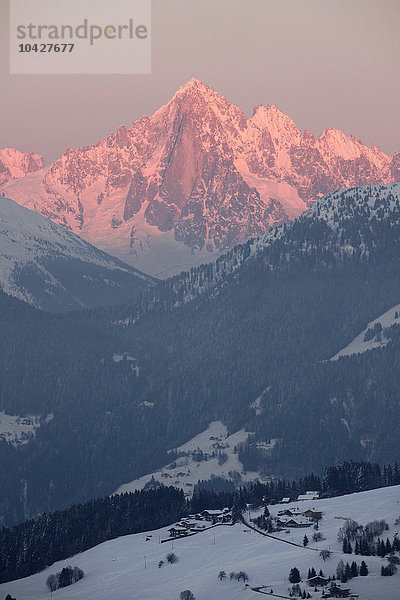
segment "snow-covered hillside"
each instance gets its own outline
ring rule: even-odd
[[[240,484],[240,482],[253,481],[260,477],[258,473],[252,472],[244,472],[234,448],[247,439],[248,433],[242,430],[228,436],[227,428],[219,420],[211,423],[207,429],[176,449],[177,453],[177,459],[155,472],[120,486],[115,493],[129,492],[142,489],[154,479],[157,482],[183,489],[186,496],[192,496],[194,488],[199,480],[208,480],[212,476],[220,477]],[[146,409],[150,411],[152,407],[147,403]]]
[[[40,427],[41,421],[41,417],[34,415],[28,415],[24,416],[10,415],[0,410],[0,440],[2,439],[16,446],[27,443],[35,434],[36,430]],[[46,418],[46,423],[53,419],[53,415],[49,414]]]
[[[266,586],[262,591],[272,598],[278,595],[288,598],[288,573],[296,565],[302,577],[301,587],[309,591],[314,600],[321,600],[321,591],[317,592],[306,583],[308,569],[314,567],[318,573],[321,568],[327,577],[333,575],[340,560],[360,563],[364,559],[368,565],[369,575],[352,579],[343,586],[358,594],[360,600],[399,600],[400,573],[390,577],[380,577],[381,564],[388,565],[387,560],[371,556],[365,557],[343,554],[336,534],[346,519],[353,519],[364,525],[374,520],[385,519],[390,528],[383,534],[391,539],[397,530],[395,523],[400,514],[400,485],[336,498],[269,507],[273,514],[284,508],[313,508],[324,513],[319,523],[319,531],[326,539],[316,543],[311,541],[307,548],[301,547],[305,532],[312,538],[313,528],[284,530],[273,539],[252,531],[242,524],[217,526],[187,538],[161,543],[168,535],[168,527],[156,531],[126,536],[104,543],[85,552],[55,564],[42,572],[24,579],[0,585],[0,598],[9,593],[19,600],[47,600],[50,595],[45,583],[49,574],[58,572],[66,565],[78,566],[85,571],[85,577],[71,586],[54,592],[53,597],[60,600],[133,600],[178,600],[181,590],[190,589],[197,600],[256,600],[263,597],[252,588]],[[230,572],[244,571],[249,575],[248,587],[229,579]],[[179,560],[174,564],[167,564],[166,554],[173,551]],[[332,556],[325,561],[318,555],[322,549],[329,549]],[[222,569],[229,576],[225,580],[219,581],[217,575]],[[165,563],[159,568],[161,559]]]
[[[385,334],[385,330],[396,324],[400,324],[400,303],[387,311],[372,321],[368,323],[367,327],[359,334],[345,347],[332,357],[331,360],[336,360],[343,356],[350,356],[354,354],[360,354],[372,349],[386,346],[389,340]]]
[[[113,301],[117,302],[145,287],[152,280],[146,276],[94,247],[78,236],[38,214],[19,205],[8,198],[0,197],[0,289],[9,294],[40,308],[59,310],[105,304]]]

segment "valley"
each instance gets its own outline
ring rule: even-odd
[[[398,0],[339,1],[145,0],[58,0],[55,12],[52,0],[1,1],[0,145],[0,600],[330,600],[398,600],[400,596],[400,124],[399,46],[400,6]],[[111,23],[140,24],[134,36],[114,35],[130,27]],[[75,43],[54,43],[61,30]]]

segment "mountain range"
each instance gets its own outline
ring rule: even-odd
[[[370,147],[337,129],[327,129],[318,137],[307,131],[302,132],[291,119],[273,105],[255,107],[251,119],[213,89],[193,78],[176,92],[173,98],[150,117],[144,116],[127,128],[123,124],[106,139],[86,147],[70,149],[46,168],[41,157],[33,153],[22,155],[13,149],[0,152],[0,182],[6,194],[18,203],[38,212],[127,263],[153,275],[166,277],[203,262],[209,262],[239,242],[264,233],[272,225],[293,220],[319,198],[339,188],[362,185],[391,183],[400,179],[400,153],[388,156],[375,146]]]

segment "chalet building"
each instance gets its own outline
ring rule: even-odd
[[[328,583],[328,579],[322,576],[318,575],[315,576],[308,579],[308,581],[309,585],[313,587],[326,587]]]
[[[205,510],[201,512],[201,517],[206,520],[212,522],[216,522],[218,518],[222,516],[223,515],[223,511],[219,510]]]
[[[293,510],[287,509],[285,510],[278,511],[277,515],[280,516],[298,517],[302,515],[302,512]]]
[[[230,512],[225,512],[220,516],[222,517],[218,517],[217,521],[221,523],[228,523],[232,521],[232,513]]]
[[[177,524],[177,526],[182,528],[189,529],[196,527],[196,523],[192,522],[194,523],[184,520],[183,520]]]
[[[320,496],[320,492],[316,491],[307,491],[305,494],[299,495],[297,499],[298,501],[313,500],[318,500]]]
[[[278,527],[293,528],[307,528],[311,526],[312,524],[311,522],[299,519],[290,518],[288,519],[282,519],[278,518],[276,522],[278,526]]]
[[[175,526],[168,529],[171,538],[172,537],[180,537],[188,535],[190,532],[190,530],[184,527]]]
[[[286,504],[290,503],[290,498],[283,498],[280,502],[280,504]]]
[[[199,520],[205,520],[214,523],[226,523],[232,521],[232,513],[227,507],[222,510],[204,510],[200,515],[196,515],[196,518],[199,517]]]
[[[349,588],[342,588],[334,583],[322,596],[322,598],[349,598],[350,596],[351,589]],[[357,595],[351,595],[354,599]]]
[[[304,516],[312,520],[318,520],[322,519],[322,514],[324,514],[320,511],[316,511],[311,509],[308,509],[302,513]]]

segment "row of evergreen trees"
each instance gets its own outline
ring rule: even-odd
[[[356,538],[354,546],[354,553],[357,555],[384,557],[400,551],[400,541],[396,535],[391,543],[387,537],[386,542],[382,539],[378,538],[376,542],[367,538],[366,536],[361,536]],[[353,547],[348,537],[343,539],[343,553],[348,554],[353,554]]]
[[[350,565],[347,561],[346,565],[342,559],[337,566],[336,573],[337,579],[344,583],[351,579],[355,577],[362,576],[367,576],[369,572],[367,564],[362,560],[360,567],[354,560]]]
[[[372,489],[400,484],[400,468],[396,461],[393,465],[387,464],[381,469],[377,463],[346,461],[339,465],[326,468],[323,477],[323,491],[331,496],[345,494]]]
[[[366,462],[346,461],[339,465],[326,468],[322,480],[314,474],[292,481],[278,479],[263,483],[257,481],[246,486],[235,492],[219,492],[220,480],[216,490],[212,489],[212,479],[206,487],[196,485],[191,503],[193,512],[199,512],[207,508],[222,508],[226,506],[232,506],[235,502],[240,508],[248,503],[256,505],[276,503],[284,497],[296,500],[299,495],[311,490],[319,491],[323,497],[331,497],[400,484],[400,470],[398,464],[386,465],[381,469],[379,465]],[[372,538],[368,529],[364,532],[367,537]]]
[[[171,487],[160,487],[155,489],[107,497],[72,506],[67,509],[50,514],[44,514],[36,520],[29,520],[10,529],[4,528],[0,529],[0,583],[28,576],[42,570],[53,563],[88,549],[107,540],[128,534],[159,528],[178,520],[185,512],[187,508],[182,490]]]

